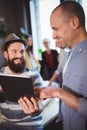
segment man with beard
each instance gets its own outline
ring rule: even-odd
[[[3,118],[0,124],[0,130],[43,130],[42,124],[42,120],[41,111],[39,106],[39,102],[33,97],[32,96],[30,100],[26,97],[21,97],[16,103],[8,101],[5,96],[3,91],[1,87],[0,86],[0,91],[2,98],[1,97],[2,101],[0,99],[0,107],[2,118]],[[9,65],[2,68],[1,67],[0,73],[8,74],[10,75],[15,74],[20,76],[23,75],[29,76],[32,78],[34,87],[43,85],[42,84],[42,79],[38,72],[36,71],[31,70],[27,68],[26,69],[25,55],[26,47],[26,43],[25,41],[21,39],[13,33],[9,34],[5,42],[3,43],[1,48],[4,56],[6,59]]]

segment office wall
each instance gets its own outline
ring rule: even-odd
[[[4,24],[8,27],[9,31],[13,32],[19,35],[20,35],[20,27],[22,27],[26,28],[27,31],[31,31],[30,17],[29,14],[29,3],[28,1],[30,0],[0,0],[0,21],[1,19],[2,20]],[[0,22],[1,25],[1,21]]]
[[[30,0],[0,0],[0,49],[1,47],[1,43],[2,45],[7,35],[12,32],[16,33],[19,36],[21,36],[20,28],[23,27],[29,34],[31,31],[30,17],[29,12],[29,3],[28,1]],[[1,49],[0,52],[0,68],[5,65],[6,65],[6,61],[1,52]],[[2,25],[4,25],[7,29],[7,33],[4,34],[6,35],[2,35],[3,31],[3,29],[1,29]]]

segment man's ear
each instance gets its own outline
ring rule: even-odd
[[[74,29],[78,29],[79,27],[79,19],[78,18],[74,16],[72,19],[72,25]]]
[[[7,51],[4,51],[3,54],[6,59],[8,59],[8,55]]]

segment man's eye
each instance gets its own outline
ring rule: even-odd
[[[24,54],[24,51],[21,51],[21,54]]]
[[[17,51],[15,50],[12,52],[17,53]]]

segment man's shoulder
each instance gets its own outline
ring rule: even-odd
[[[39,72],[36,70],[32,68],[26,68],[25,72],[24,73],[24,74],[31,75],[31,76],[34,75],[39,75]]]
[[[33,68],[29,68],[27,66],[24,72],[36,72],[37,70]]]

